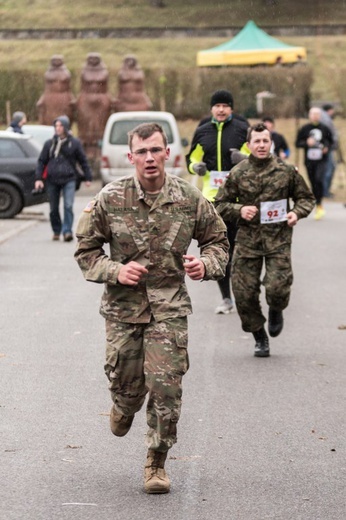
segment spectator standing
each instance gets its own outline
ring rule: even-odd
[[[330,149],[327,153],[326,160],[326,165],[324,179],[324,191],[323,195],[328,198],[332,196],[330,190],[336,166],[335,152],[338,148],[338,132],[335,125],[333,121],[335,114],[335,107],[331,104],[326,104],[322,106],[321,117],[321,123],[328,127],[332,135],[333,139],[333,144]]]
[[[309,122],[301,127],[298,131],[296,141],[296,148],[304,148],[305,160],[305,165],[314,196],[316,200],[316,211],[314,216],[315,220],[319,220],[324,217],[325,211],[322,204],[324,187],[324,179],[326,168],[326,161],[327,155],[333,144],[333,137],[328,127],[321,123],[321,109],[317,107],[312,107],[309,111]]]
[[[26,124],[27,120],[25,112],[17,111],[13,113],[12,120],[9,127],[6,129],[9,131],[14,131],[12,132],[23,134],[22,126]]]
[[[105,370],[109,380],[113,404],[110,417],[111,432],[118,437],[124,436],[130,429],[136,412],[140,410],[148,393],[146,443],[148,450],[145,471],[144,490],[148,493],[167,493],[170,489],[170,481],[164,468],[168,451],[177,440],[177,425],[181,411],[182,379],[189,366],[187,348],[187,315],[191,313],[191,304],[184,280],[185,274],[193,280],[208,280],[224,276],[228,255],[228,244],[225,225],[212,204],[204,198],[200,191],[184,180],[165,173],[165,162],[169,156],[166,137],[161,126],[155,123],[145,123],[135,128],[129,135],[129,159],[135,168],[135,174],[108,184],[84,210],[77,228],[78,245],[75,255],[86,280],[105,284],[100,313],[105,317],[107,342]],[[186,252],[192,239],[197,239],[201,252],[200,259]],[[108,242],[110,249],[109,257],[104,251],[103,247]]]
[[[271,117],[267,116],[262,119],[262,121],[271,133],[272,141],[272,148],[271,153],[274,153],[278,157],[284,160],[288,158],[290,154],[290,150],[286,140],[284,136],[275,130],[275,120]]]
[[[193,137],[190,151],[186,158],[187,166],[189,173],[203,177],[203,186],[202,193],[209,201],[213,201],[218,190],[231,169],[237,162],[235,157],[246,141],[246,135],[248,126],[247,122],[233,117],[233,96],[228,90],[217,90],[212,94],[210,102],[212,118],[202,125],[198,126]],[[230,263],[227,267],[225,277],[218,282],[222,297],[222,302],[214,311],[219,314],[229,314],[233,307],[230,278]],[[236,222],[227,222],[227,234],[230,246],[229,252],[230,262],[232,257],[237,229]]]
[[[74,239],[72,229],[74,215],[73,214],[73,208],[76,186],[78,189],[81,179],[81,172],[86,186],[90,186],[92,175],[87,159],[80,141],[71,135],[70,128],[70,121],[68,117],[64,115],[55,119],[54,124],[55,130],[55,134],[53,138],[46,141],[39,157],[35,175],[35,189],[44,189],[44,182],[46,182],[50,206],[50,220],[53,233],[53,241],[59,241],[61,232],[66,243]],[[64,210],[64,217],[62,222],[59,209],[60,200],[61,195],[63,196]]]
[[[225,221],[239,220],[239,228],[236,239],[236,245],[232,261],[232,280],[235,299],[243,330],[252,333],[255,339],[255,357],[266,357],[270,356],[269,339],[264,326],[266,319],[262,312],[260,301],[260,287],[264,284],[266,300],[269,307],[269,336],[276,337],[281,333],[283,326],[283,310],[288,306],[293,278],[291,263],[291,251],[292,229],[300,219],[308,216],[314,205],[314,197],[295,167],[270,154],[272,142],[270,132],[262,122],[249,128],[248,135],[248,148],[252,154],[233,168],[217,195],[215,203],[218,211]],[[265,275],[261,282],[262,267],[265,261]],[[290,208],[290,199],[294,201]]]

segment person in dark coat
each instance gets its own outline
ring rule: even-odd
[[[234,117],[233,112],[233,97],[231,92],[222,89],[214,92],[211,97],[210,102],[211,117],[197,127],[194,134],[190,150],[186,158],[186,162],[189,173],[203,177],[203,184],[202,193],[209,201],[213,202],[218,189],[228,174],[230,170],[238,161],[235,156],[244,156],[240,152],[246,140],[248,124],[244,118]],[[226,267],[226,276],[218,282],[222,298],[221,304],[216,307],[215,314],[229,314],[234,306],[231,295],[230,264]],[[229,254],[230,262],[232,257],[237,229],[236,222],[227,222],[227,234],[230,245]]]
[[[20,111],[17,111],[13,113],[12,120],[9,127],[6,129],[9,131],[14,131],[12,132],[23,134],[22,126],[27,122],[26,114],[25,113]]]
[[[309,122],[301,127],[298,131],[296,141],[296,148],[304,148],[305,160],[305,165],[312,189],[314,195],[316,199],[316,212],[314,216],[315,220],[319,220],[324,217],[325,213],[322,203],[324,192],[324,179],[326,171],[328,153],[331,149],[333,145],[333,137],[329,128],[325,125],[321,123],[321,109],[317,107],[312,107],[309,112]]]
[[[92,174],[86,156],[81,143],[77,138],[73,137],[70,131],[70,121],[68,117],[63,115],[55,119],[54,124],[55,130],[55,134],[53,138],[46,141],[39,157],[35,177],[36,178],[35,185],[36,190],[44,189],[44,182],[46,182],[50,205],[50,220],[53,231],[53,240],[58,241],[62,232],[65,242],[73,240],[72,226],[73,224],[73,207],[75,192],[78,188],[81,180],[85,182],[87,186],[91,186]],[[62,221],[59,211],[60,195],[63,194],[64,206],[64,217]]]

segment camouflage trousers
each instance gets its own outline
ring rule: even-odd
[[[116,410],[125,415],[132,415],[139,411],[148,395],[147,410],[147,423],[149,427],[146,437],[146,443],[148,448],[163,452],[168,450],[177,440],[177,423],[180,416],[182,400],[182,376],[187,372],[189,365],[187,346],[188,333],[187,326],[187,317],[181,317],[158,322],[153,320],[148,324],[130,324],[106,320],[106,358],[105,371],[109,381],[109,387]]]
[[[232,261],[232,286],[236,304],[237,310],[241,320],[243,330],[247,332],[253,332],[261,328],[266,321],[261,309],[260,298],[261,283],[265,288],[265,295],[268,306],[275,310],[283,310],[288,306],[290,295],[290,290],[293,280],[293,276],[291,264],[291,258],[290,245],[281,246],[278,250],[267,253],[260,251],[253,250],[237,243],[236,245]],[[265,272],[262,282],[261,280],[262,268],[265,263]]]

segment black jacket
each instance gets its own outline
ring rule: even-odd
[[[203,155],[203,160],[207,166],[208,171],[214,170],[223,171],[229,171],[234,165],[231,161],[230,148],[235,148],[240,150],[242,146],[247,140],[247,131],[248,125],[246,122],[233,118],[223,123],[218,123],[210,121],[197,128],[193,137],[190,152],[186,157],[188,171],[192,172],[189,168],[196,150],[196,155]],[[220,129],[221,135],[221,146],[218,146],[218,129]]]
[[[280,152],[283,151],[286,155],[288,157],[290,153],[289,147],[286,140],[283,135],[274,131],[273,133],[272,131],[272,138],[274,145],[274,152],[276,156],[280,157]]]
[[[57,147],[59,138],[55,135],[52,139],[46,141],[39,157],[35,175],[35,180],[42,180],[45,168],[47,165],[47,180],[53,184],[63,185],[74,179],[78,181],[79,174],[77,168],[81,169],[84,175],[83,181],[92,181],[92,175],[85,153],[79,140],[70,134],[62,145],[56,157],[55,152]]]
[[[310,137],[314,137],[316,141],[316,145],[311,148],[326,147],[330,150],[333,144],[333,139],[332,134],[328,127],[321,123],[316,124],[310,123],[305,124],[307,125],[302,126],[298,132],[295,144],[297,148],[304,148],[305,154],[305,162],[309,161],[308,152],[310,148],[307,143],[307,139]],[[324,154],[320,160],[325,160],[327,154]]]

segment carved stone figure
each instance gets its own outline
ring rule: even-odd
[[[77,100],[77,112],[78,134],[88,154],[88,148],[97,146],[97,142],[102,138],[104,129],[108,118],[111,112],[113,100],[108,92],[108,83],[109,73],[104,63],[102,62],[100,53],[88,53],[86,61],[81,73],[81,90]]]
[[[118,74],[118,97],[115,102],[114,108],[116,112],[121,111],[129,111],[148,110],[153,106],[148,96],[146,95],[144,85],[144,73],[137,61],[136,57],[132,55],[128,55],[124,58],[122,66]]]
[[[44,92],[37,103],[39,123],[47,125],[52,125],[54,120],[62,114],[67,115],[72,123],[76,101],[71,91],[71,75],[64,62],[64,57],[61,55],[52,55],[50,65],[44,76],[45,82],[45,87]]]

